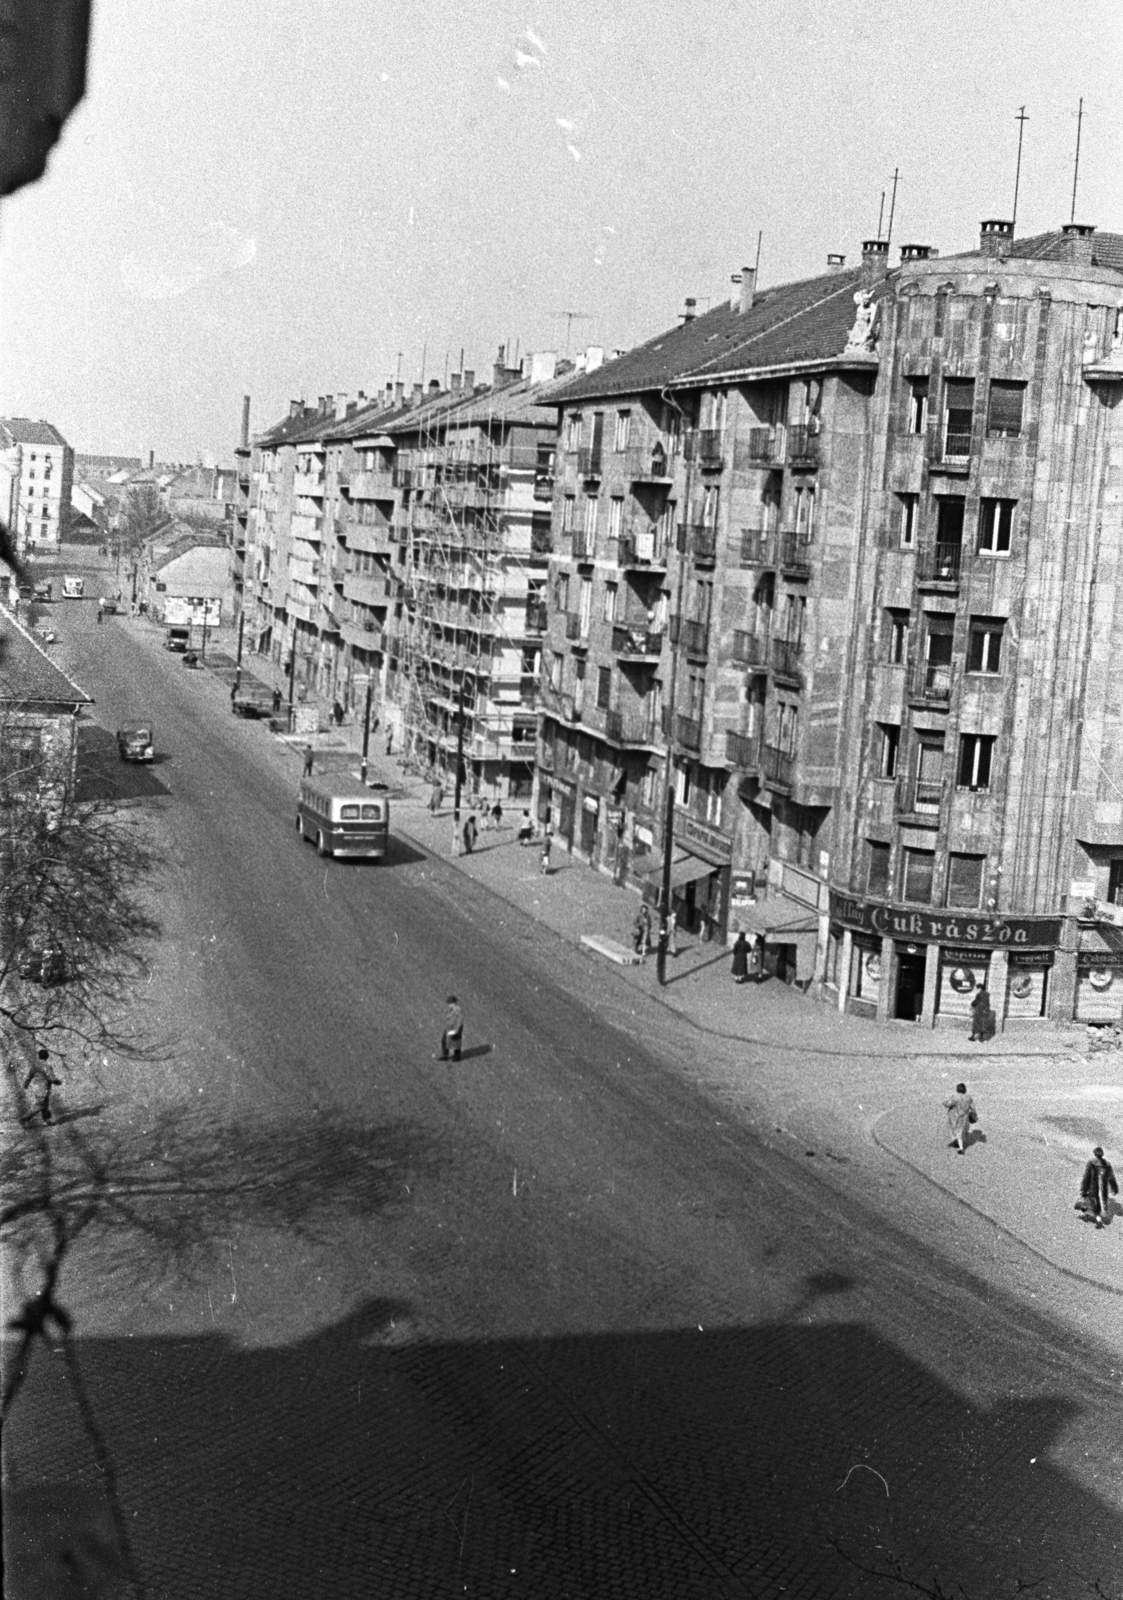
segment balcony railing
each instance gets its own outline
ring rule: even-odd
[[[674,736],[677,743],[684,748],[692,750],[701,750],[701,720],[676,714],[674,718]]]
[[[538,501],[551,501],[553,497],[555,479],[552,471],[550,472],[536,472],[533,489],[533,498]]]
[[[789,462],[796,465],[808,466],[817,465],[820,457],[820,434],[818,422],[791,426],[787,431],[787,453]]]
[[[909,690],[912,699],[933,704],[946,704],[950,701],[952,682],[952,670],[949,664],[936,665],[928,662],[921,662],[916,664],[911,674]]]
[[[655,530],[620,535],[617,548],[617,561],[621,568],[630,567],[663,568],[666,564],[665,553],[660,539]]]
[[[572,533],[572,548],[573,558],[578,561],[592,561],[595,557],[595,534],[589,532],[584,529],[575,529]]]
[[[524,623],[526,634],[539,634],[545,631],[548,619],[547,605],[543,602],[533,602],[526,605],[525,612],[525,619]]]
[[[670,630],[672,643],[681,645],[688,654],[705,657],[708,653],[709,629],[707,624],[695,620],[678,617],[672,617]]]
[[[794,764],[794,756],[774,746],[765,744],[762,748],[761,767],[765,782],[770,786],[787,790],[791,790]]]
[[[408,490],[412,487],[413,479],[413,470],[405,467],[394,467],[391,477],[392,487],[400,489]]]
[[[602,473],[602,447],[583,447],[578,450],[578,474],[584,478],[600,477]]]
[[[680,551],[688,551],[694,558],[696,562],[709,564],[715,562],[717,546],[717,530],[712,526],[701,523],[684,523],[679,525],[678,547]]]
[[[607,739],[620,744],[651,744],[656,742],[656,725],[652,718],[642,715],[628,714],[621,710],[608,710],[605,715],[605,731]]]
[[[738,630],[733,633],[731,653],[732,660],[739,665],[750,666],[766,666],[768,659],[768,635]]]
[[[633,481],[660,482],[667,483],[672,479],[674,467],[674,458],[661,443],[639,447],[634,447],[628,451],[627,468],[629,478]]]
[[[780,564],[787,574],[798,577],[808,577],[811,570],[810,541],[805,533],[785,532],[780,537]]]
[[[726,732],[726,759],[736,768],[747,771],[756,770],[760,764],[761,741],[757,735],[744,735],[731,730]]]
[[[941,781],[923,780],[916,778],[913,788],[913,802],[916,809],[932,810],[937,809],[941,801],[943,786]]]
[[[771,464],[783,458],[783,430],[770,426],[763,426],[749,430],[747,441],[747,457],[750,462]]]
[[[918,557],[918,578],[922,581],[955,584],[959,581],[964,547],[959,543],[938,543],[933,547],[921,550]]]
[[[799,663],[802,652],[801,642],[772,637],[770,645],[771,663],[774,671],[777,675],[799,683],[801,679]]]
[[[773,535],[768,529],[742,529],[740,558],[742,565],[771,565],[775,558],[774,546],[775,542]]]
[[[687,434],[685,442],[685,451],[686,459],[693,462],[703,470],[715,470],[721,468],[724,462],[724,435],[722,430],[708,429],[699,429]]]
[[[661,653],[664,636],[662,631],[652,631],[642,627],[623,626],[614,626],[612,634],[612,649],[615,654],[633,657],[658,658]]]
[[[972,433],[971,427],[958,427],[948,426],[944,432],[942,443],[942,458],[946,461],[965,461],[970,457]]]
[[[567,613],[565,619],[565,636],[568,641],[579,641],[583,639],[584,631],[581,615],[577,613]]]

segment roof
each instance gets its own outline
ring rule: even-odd
[[[61,446],[69,449],[66,441],[58,430],[51,424],[43,420],[34,420],[27,418],[0,418],[0,425],[10,437],[11,442],[32,445]]]
[[[473,394],[465,404],[457,410],[453,420],[457,426],[476,424],[496,424],[556,427],[554,395],[572,381],[572,374],[536,383],[524,377],[480,395]]]
[[[49,657],[30,632],[5,607],[0,607],[0,704],[24,706],[68,704],[74,706],[93,703],[92,697],[73,682]]]
[[[843,352],[854,320],[854,292],[861,282],[862,270],[856,267],[758,291],[751,308],[743,314],[726,300],[713,309],[660,334],[604,366],[559,385],[551,403],[568,403],[590,397],[632,393],[662,388],[674,382],[754,368],[828,359]]]
[[[1074,250],[1084,243],[1058,229],[1048,232],[1013,240],[1007,250],[1006,259],[1037,259],[1071,264],[1075,267],[1080,264]],[[1092,259],[1091,264],[1123,272],[1123,234],[1094,232],[1091,237]],[[977,249],[956,254],[980,256],[987,253]]]
[[[77,470],[97,474],[133,468],[139,469],[142,464],[141,458],[128,456],[76,454],[75,461]]]
[[[156,556],[155,551],[151,570],[158,571],[196,548],[221,549],[227,548],[224,540],[196,534],[184,534],[177,537]]]
[[[267,448],[276,445],[293,442],[300,435],[310,430],[314,424],[328,421],[317,408],[301,406],[299,410],[290,413],[263,433],[256,436],[254,441],[256,445]]]

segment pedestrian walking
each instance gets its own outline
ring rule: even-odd
[[[945,1103],[949,1130],[953,1136],[948,1147],[955,1146],[959,1155],[964,1155],[970,1125],[976,1123],[978,1119],[973,1100],[964,1083],[957,1083],[955,1097]]]
[[[279,687],[275,687],[272,693],[272,712],[275,717],[280,713],[282,702],[282,693]]]
[[[469,816],[463,826],[462,834],[465,854],[471,854],[475,847],[478,831],[474,814]]]
[[[497,799],[491,809],[490,814],[492,825],[495,831],[499,831],[502,826],[503,816],[503,809],[500,801]]]
[[[391,726],[387,731],[385,747],[385,752],[388,757],[392,754],[393,742],[393,729]]]
[[[524,809],[521,815],[517,839],[520,846],[528,845],[533,841],[534,831],[533,821],[529,809]]]
[[[666,922],[666,930],[667,946],[670,956],[677,957],[678,952],[677,941],[677,914],[673,905]]]
[[[1096,1228],[1101,1229],[1112,1213],[1111,1198],[1119,1192],[1113,1168],[1105,1157],[1103,1147],[1096,1146],[1085,1169],[1081,1185],[1081,1199],[1076,1208],[1083,1212],[1083,1220],[1094,1221]]]
[[[765,945],[764,936],[760,934],[755,934],[748,955],[747,977],[750,982],[757,983],[763,981],[765,974],[764,958],[765,952]]]
[[[103,620],[103,617],[105,602],[103,598],[99,598],[97,606],[97,623],[101,624]]]
[[[548,875],[550,870],[550,862],[552,846],[552,831],[548,826],[543,836],[541,851],[540,868],[541,875]]]
[[[971,1003],[972,1026],[968,1041],[984,1042],[995,1036],[997,1022],[996,1016],[991,1005],[988,991],[984,985],[976,993]]]
[[[440,1059],[445,1060],[451,1059],[457,1062],[461,1060],[464,1024],[462,1011],[456,995],[449,995],[446,1002],[447,1006],[445,1025],[441,1040]]]
[[[641,961],[646,960],[651,941],[651,916],[649,907],[645,901],[640,907],[633,924],[633,950],[640,956]]]
[[[435,781],[432,786],[428,808],[431,815],[437,815],[443,802],[443,786],[439,781]]]
[[[741,930],[738,934],[733,947],[731,969],[731,975],[734,982],[738,984],[745,984],[748,978],[749,958],[749,947],[745,931]]]
[[[38,1114],[43,1122],[48,1124],[53,1121],[50,1103],[52,1089],[61,1085],[62,1080],[52,1074],[48,1066],[49,1051],[42,1047],[38,1052],[38,1059],[31,1067],[22,1085],[26,1091],[36,1084],[42,1088],[42,1098],[36,1112],[29,1113],[31,1117]]]
[[[313,774],[314,766],[314,753],[312,745],[308,744],[305,748],[303,763],[303,776],[308,777]]]
[[[231,686],[230,697],[231,709],[234,709],[239,690],[239,684],[236,677]]]

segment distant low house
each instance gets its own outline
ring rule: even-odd
[[[76,763],[78,711],[94,701],[55,664],[31,632],[6,608],[0,605],[0,806],[37,794],[46,806],[73,783]]]
[[[232,589],[227,545],[221,538],[172,528],[150,539],[144,547],[138,573],[137,599],[145,605],[149,617],[170,624],[203,623],[205,617],[209,626],[215,627],[230,616],[232,607]]]

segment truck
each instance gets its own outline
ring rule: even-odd
[[[234,714],[244,718],[261,719],[269,717],[273,714],[274,694],[271,688],[252,676],[241,676],[231,697],[231,708]]]
[[[83,598],[85,591],[85,581],[81,576],[63,575],[63,597],[68,599]]]

